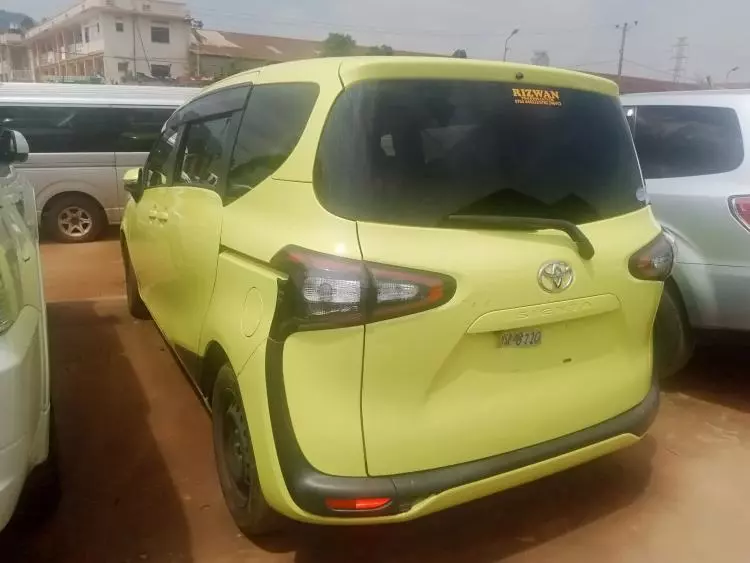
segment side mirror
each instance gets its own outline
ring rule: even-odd
[[[8,164],[25,162],[28,158],[29,154],[29,145],[22,133],[14,130],[6,129],[0,129],[0,163]]]
[[[143,185],[142,180],[143,172],[143,168],[134,168],[126,171],[123,176],[124,189],[133,196],[135,200],[139,199],[143,192]]]

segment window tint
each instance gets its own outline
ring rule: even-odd
[[[231,149],[231,129],[232,115],[229,115],[190,124],[186,126],[184,148],[180,168],[181,172],[179,183],[183,185],[203,186],[213,188],[220,184],[225,163],[224,158]]]
[[[645,179],[682,177],[722,173],[736,169],[743,162],[744,152],[741,132],[737,116],[734,110],[728,108],[677,106],[638,106],[635,140]]]
[[[174,110],[170,108],[114,108],[92,107],[0,107],[0,121],[4,126],[21,131],[28,141],[31,153],[122,152],[148,152],[159,135],[162,126]]]
[[[124,108],[115,110],[117,114],[116,123],[120,124],[115,150],[119,152],[149,152],[160,135],[161,129],[173,112],[173,108]]]
[[[351,219],[411,225],[440,226],[450,214],[499,215],[565,219],[579,224],[630,212],[643,206],[640,174],[632,142],[618,99],[573,89],[535,87],[515,88],[510,84],[455,81],[394,80],[365,82],[349,87],[332,108],[319,148],[315,184],[319,200],[332,212]]]
[[[145,166],[143,175],[145,188],[164,186],[168,185],[170,178],[170,173],[174,163],[174,157],[177,151],[178,132],[173,129],[167,129],[164,134],[160,136],[159,140],[149,156]]]
[[[318,86],[314,84],[287,84],[262,85],[253,88],[240,127],[231,163],[228,192],[229,197],[238,197],[261,182],[276,171],[285,161],[296,146],[304,130],[318,95]]]

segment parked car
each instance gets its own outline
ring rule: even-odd
[[[125,176],[131,195],[121,228],[129,308],[135,317],[154,319],[212,410],[216,462],[223,493],[236,523],[248,536],[274,530],[277,515],[322,524],[367,524],[406,521],[535,479],[635,443],[645,433],[658,407],[658,392],[652,378],[651,334],[653,319],[672,260],[672,249],[646,203],[634,148],[613,83],[593,76],[539,67],[441,58],[365,57],[279,64],[236,75],[210,87],[171,117],[144,168]]]
[[[0,128],[0,287],[0,425],[0,531],[6,526],[24,490],[21,508],[29,513],[54,506],[59,493],[52,434],[47,343],[47,325],[40,264],[34,191],[28,180],[15,169],[15,163],[24,161],[28,154],[28,146],[21,133]]]
[[[747,248],[750,238],[750,161],[745,158],[745,146],[750,146],[750,92],[734,90],[674,92],[629,95],[622,98],[631,127],[655,215],[675,241],[678,250],[674,275],[667,283],[660,314],[662,328],[656,351],[662,373],[673,374],[685,365],[692,353],[696,332],[723,330],[750,331],[750,253]]]
[[[175,87],[0,83],[0,125],[22,132],[30,144],[31,154],[26,163],[19,165],[36,187],[37,207],[42,215],[42,226],[49,235],[62,242],[86,242],[96,239],[108,224],[119,224],[127,197],[121,182],[123,172],[135,166],[141,166],[165,122],[175,109],[195,94],[200,89]]]

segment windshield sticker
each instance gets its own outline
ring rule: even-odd
[[[563,105],[560,99],[560,93],[558,90],[544,89],[514,89],[511,90],[516,104],[522,104],[543,105],[547,106],[560,107]]]

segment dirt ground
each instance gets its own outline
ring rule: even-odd
[[[25,528],[13,525],[0,536],[1,563],[73,563],[180,562],[213,563],[292,561],[299,563],[346,561],[431,562],[533,562],[578,563],[582,561],[642,562],[747,562],[750,558],[750,389],[750,374],[744,366],[746,350],[740,347],[703,350],[683,376],[663,393],[662,410],[649,437],[635,447],[568,472],[406,525],[363,528],[320,528],[296,525],[284,536],[253,543],[238,534],[225,509],[214,470],[209,418],[152,324],[129,319],[122,293],[122,271],[116,239],[79,246],[43,245],[50,324],[54,398],[59,430],[64,493],[58,512],[46,522]]]

